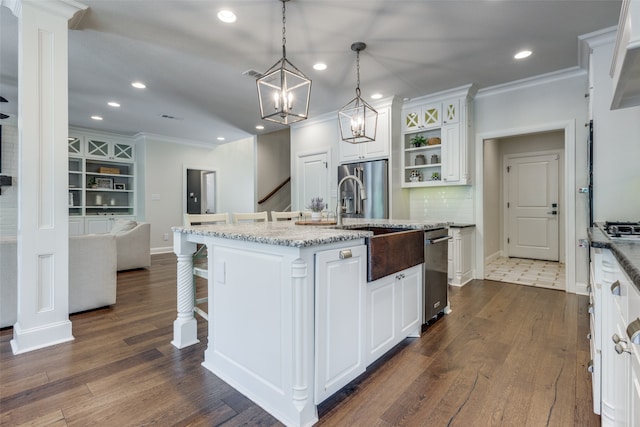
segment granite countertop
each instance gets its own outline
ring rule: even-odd
[[[610,239],[608,235],[599,227],[593,227],[588,229],[588,235],[591,247],[610,249],[626,273],[633,282],[637,289],[640,291],[640,240],[637,242],[633,241],[615,240]]]
[[[335,225],[297,225],[292,221],[264,222],[250,222],[239,224],[226,224],[204,225],[185,227],[172,227],[172,231],[188,234],[192,234],[258,243],[295,247],[309,247],[345,241],[362,239],[373,235],[372,231],[360,230],[354,230],[350,228],[372,226],[394,228],[419,229],[429,229],[448,226],[447,222],[425,222],[405,220],[381,219],[344,219],[341,229]]]

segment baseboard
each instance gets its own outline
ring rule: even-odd
[[[502,256],[503,256],[503,252],[502,251],[498,251],[486,257],[485,258],[485,265]]]
[[[168,253],[173,252],[173,247],[171,246],[169,247],[165,247],[151,248],[150,253],[151,255],[158,254]]]
[[[21,328],[19,323],[13,324],[13,338],[10,342],[13,354],[20,354],[47,347],[74,340],[72,333],[72,323],[68,319],[59,322],[37,326],[29,329],[25,329]]]
[[[587,295],[589,294],[588,289],[588,284],[584,283],[576,282],[575,285],[575,294],[580,295]]]

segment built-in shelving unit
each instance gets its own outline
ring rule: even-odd
[[[109,141],[107,137],[96,138],[90,135],[75,135],[69,137],[68,145],[69,159],[68,183],[69,197],[70,234],[80,234],[110,231],[114,218],[134,218],[136,214],[134,144],[118,140]]]

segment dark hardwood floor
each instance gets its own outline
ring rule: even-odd
[[[600,418],[592,413],[591,382],[585,366],[589,358],[587,298],[551,290],[487,281],[474,281],[462,288],[451,288],[452,313],[436,321],[420,339],[408,339],[342,391],[320,406],[320,426],[598,426]],[[16,356],[10,351],[11,327],[0,331],[0,425],[103,426],[179,425],[184,426],[267,426],[282,424],[201,366],[206,342],[206,322],[198,320],[200,344],[179,351],[170,344],[175,310],[175,256],[168,254],[153,256],[151,269],[118,273],[117,305],[71,316],[75,341]]]

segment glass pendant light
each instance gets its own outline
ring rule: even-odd
[[[286,26],[285,3],[290,0],[282,0],[282,58],[278,61],[256,81],[260,106],[261,118],[270,121],[282,124],[288,124],[307,119],[308,113],[311,84],[311,80],[306,76],[286,58]]]
[[[357,56],[357,76],[356,97],[343,107],[338,114],[341,136],[343,141],[354,144],[375,141],[376,135],[378,112],[367,103],[360,97],[360,69],[359,58],[360,52],[366,48],[366,44],[362,42],[356,42],[351,45],[351,50],[356,52]]]

